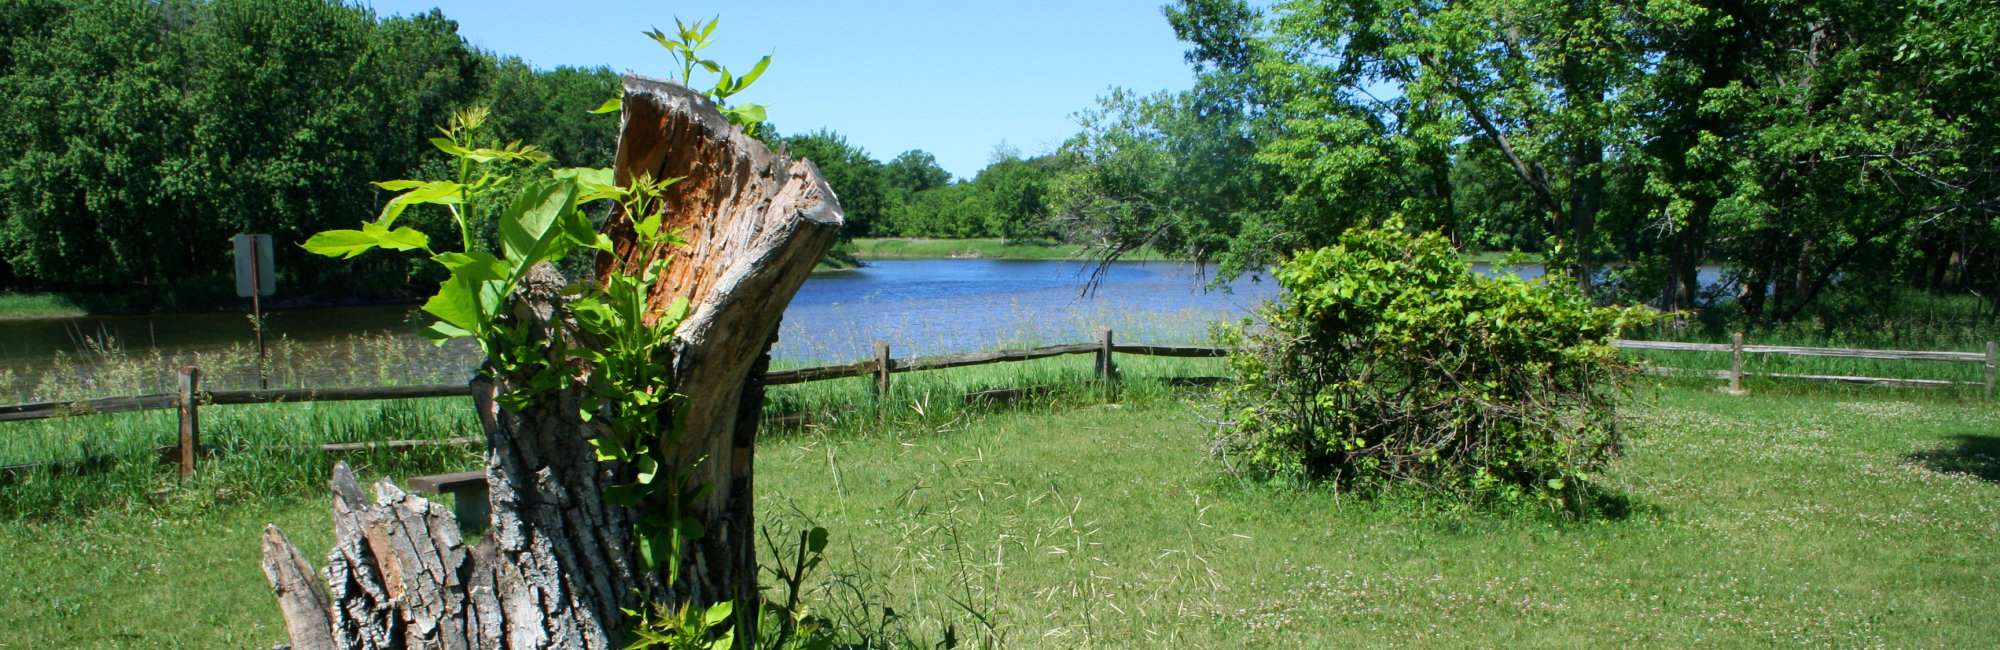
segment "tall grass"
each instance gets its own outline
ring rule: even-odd
[[[114,337],[85,337],[74,351],[56,351],[46,362],[0,369],[0,400],[11,402],[61,401],[99,397],[171,392],[177,384],[178,369],[192,365],[202,370],[202,387],[213,390],[259,388],[260,368],[255,344],[243,343],[172,350],[151,347],[133,350]],[[464,382],[469,379],[477,361],[475,348],[461,341],[441,348],[417,337],[382,333],[367,333],[308,344],[282,337],[268,341],[265,370],[271,387],[385,386]]]
[[[1893,307],[1864,310],[1841,309],[1839,295],[1828,300],[1837,303],[1796,321],[1772,327],[1745,328],[1723,314],[1707,314],[1703,319],[1668,320],[1649,330],[1628,333],[1627,338],[1727,344],[1734,332],[1743,331],[1746,345],[1767,345],[1920,351],[1984,352],[1987,341],[2000,340],[2000,324],[1985,313],[1983,303],[1973,296],[1944,296],[1912,291],[1897,296]],[[1983,390],[1984,370],[1980,363],[1812,357],[1757,353],[1744,355],[1744,373],[1752,375],[1774,373],[1942,380],[1972,384],[1944,392],[1956,396],[1978,396]],[[1631,351],[1630,355],[1654,366],[1703,370],[1727,370],[1731,363],[1730,353]],[[1817,383],[1825,392],[1850,393],[1884,390],[1878,387]],[[1786,379],[1748,378],[1751,389],[1799,382]]]
[[[173,467],[160,462],[162,450],[178,443],[178,420],[172,411],[73,416],[0,425],[0,519],[61,519],[107,509],[204,507],[249,498],[320,493],[333,463],[346,460],[364,476],[393,478],[474,468],[481,462],[478,446],[427,446],[414,449],[328,452],[320,447],[327,443],[435,440],[482,435],[465,398],[437,399],[215,406],[202,409],[202,442],[208,454],[195,478],[184,482]],[[766,402],[766,436],[860,434],[875,430],[946,432],[981,413],[1002,409],[1041,411],[1113,399],[1146,400],[1172,393],[1168,378],[1219,374],[1216,360],[1153,359],[1121,354],[1118,361],[1126,381],[1114,391],[1094,380],[1090,354],[1025,362],[895,374],[889,394],[877,397],[867,377],[771,387]],[[14,399],[25,401],[169,392],[180,364],[202,365],[209,388],[255,386],[255,366],[227,365],[231,350],[167,354],[156,351],[127,353],[108,346],[82,355],[60,355]],[[314,351],[282,344],[274,350],[274,385],[300,385],[302,376],[325,385],[385,385],[463,381],[468,370],[450,351],[413,347],[389,336],[366,336]],[[999,389],[1027,389],[1018,394],[968,401],[966,394]]]

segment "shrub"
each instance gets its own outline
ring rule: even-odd
[[[1215,450],[1234,466],[1271,478],[1333,483],[1341,489],[1371,490],[1405,481],[1464,497],[1488,496],[1572,506],[1589,477],[1616,453],[1620,438],[1614,411],[1621,383],[1634,367],[1619,359],[1612,343],[1622,328],[1652,320],[1650,310],[1599,307],[1558,276],[1541,282],[1476,274],[1443,237],[1434,233],[1410,235],[1393,226],[1385,229],[1353,229],[1342,236],[1338,245],[1305,253],[1280,266],[1275,275],[1286,291],[1261,311],[1263,323],[1224,328],[1220,337],[1238,351],[1229,362],[1237,381],[1224,395],[1227,419]]]

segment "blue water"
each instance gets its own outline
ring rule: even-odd
[[[782,366],[845,362],[870,358],[875,341],[888,342],[896,356],[943,354],[1090,341],[1097,327],[1112,327],[1119,342],[1169,344],[1204,343],[1215,321],[1242,319],[1279,292],[1269,276],[1244,276],[1218,288],[1194,265],[1174,262],[1122,262],[1111,265],[1094,292],[1084,293],[1093,265],[1074,261],[1006,261],[967,259],[877,260],[858,270],[814,275],[805,283],[787,310],[773,357]],[[395,381],[422,383],[457,380],[479,361],[469,343],[438,350],[418,334],[430,319],[407,306],[312,309],[269,313],[267,337],[283,354],[273,353],[274,364],[293,359],[278,375],[291,385],[346,385]],[[215,313],[100,317],[0,322],[0,385],[33,386],[59,351],[86,362],[101,348],[139,354],[163,368],[195,362],[211,370],[215,388],[233,388],[256,379],[249,325],[241,313]],[[348,376],[381,364],[383,358],[395,358],[389,378]],[[1719,269],[1703,267],[1700,278],[1705,286],[1726,280]],[[1529,279],[1544,273],[1538,264],[1506,269]],[[370,348],[356,352],[354,334],[378,334]],[[1477,263],[1478,272],[1493,273],[1491,266]]]
[[[1208,288],[1209,277],[1190,264],[1167,262],[1123,262],[1112,265],[1094,292],[1083,293],[1093,265],[1071,261],[881,260],[854,271],[814,275],[802,288],[787,311],[773,358],[785,361],[840,361],[867,358],[875,340],[890,342],[896,356],[978,351],[1004,347],[1089,341],[1097,326],[1112,326],[1121,342],[1184,343],[1205,340],[1210,322],[1247,316],[1259,303],[1276,295],[1276,284],[1267,277],[1244,277],[1221,287]]]

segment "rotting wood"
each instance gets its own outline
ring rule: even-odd
[[[179,383],[178,404],[179,426],[179,454],[180,474],[183,479],[190,477],[195,472],[200,443],[199,420],[199,404],[198,399],[200,370],[193,366],[187,366],[180,369],[178,379]]]
[[[2000,342],[1988,341],[1985,348],[1984,374],[1986,398],[1990,401],[1995,399],[1996,384],[2000,382],[1995,380],[2000,377]]]
[[[1752,376],[1772,378],[1843,383],[1849,384],[1915,388],[1946,388],[1971,383],[1946,380],[1892,378],[1857,376],[1780,373],[1758,373]]]
[[[1082,343],[1035,348],[924,357],[896,362],[895,367],[899,371],[935,370],[1003,362],[1022,361],[1073,354],[1091,354],[1097,352],[1098,346],[1092,343]]]
[[[1202,348],[1202,346],[1132,346],[1132,344],[1120,344],[1112,347],[1112,351],[1121,354],[1144,354],[1144,356],[1180,356],[1180,358],[1216,358],[1216,356],[1230,356],[1229,348]]]
[[[578,418],[581,389],[567,390],[518,412],[499,408],[495,396],[527,378],[506,376],[476,380],[470,390],[485,435],[491,530],[476,546],[466,548],[452,515],[422,497],[379,482],[375,503],[365,503],[350,470],[340,465],[333,482],[335,543],[327,569],[329,604],[321,610],[280,590],[295,647],[317,647],[296,635],[329,629],[337,647],[548,648],[616,648],[624,611],[650,601],[699,608],[730,601],[738,612],[756,612],[751,460],[768,356],[782,311],[834,239],[842,220],[837,201],[814,164],[780,157],[727,121],[705,96],[666,82],[627,75],[614,172],[621,185],[639,176],[684,178],[666,190],[664,228],[680,232],[688,244],[667,249],[641,247],[628,219],[612,218],[604,229],[615,251],[596,260],[600,276],[665,258],[673,262],[648,296],[654,318],[678,297],[691,306],[675,335],[672,373],[679,427],[665,472],[702,489],[683,512],[706,532],[654,566],[679,568],[674,578],[643,569],[632,533],[641,513],[605,502],[603,492],[631,469],[598,461],[588,439],[599,425]],[[530,331],[532,342],[553,345],[576,336],[559,317],[564,278],[543,265],[521,282],[506,318]],[[282,566],[296,550],[267,536],[266,563]],[[736,639],[756,638],[753,616],[737,617]],[[323,610],[331,624],[315,626]]]
[[[1731,349],[1731,365],[1729,373],[1729,383],[1728,392],[1733,395],[1740,395],[1744,394],[1742,379],[1743,373],[1744,335],[1740,332],[1736,332],[1732,334]]]
[[[1623,349],[1677,351],[1729,352],[1733,349],[1730,344],[1695,343],[1659,341],[1619,340],[1614,342],[1614,346]]]
[[[1984,354],[1973,352],[1916,351],[1856,349],[1761,345],[1744,345],[1743,352],[1747,354],[1777,354],[1793,356],[1807,356],[1893,360],[1940,361],[1956,362],[1980,362],[1984,360]]]
[[[1114,334],[1110,328],[1100,326],[1096,331],[1096,340],[1097,348],[1094,361],[1094,373],[1099,381],[1108,383],[1117,381],[1118,375],[1115,363]]]
[[[878,406],[890,394],[891,384],[891,376],[896,368],[889,344],[878,340],[874,345],[874,354],[871,389]]]

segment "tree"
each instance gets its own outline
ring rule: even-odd
[[[455,25],[436,13],[380,21],[359,8],[313,0],[187,2],[183,3],[65,2],[9,4],[8,19],[25,22],[9,32],[0,85],[13,100],[0,110],[0,144],[17,154],[0,164],[5,223],[0,225],[0,251],[16,281],[60,288],[126,287],[219,275],[227,268],[226,241],[237,232],[266,232],[288,242],[373,209],[378,197],[365,180],[403,175],[416,164],[409,145],[423,142],[449,109],[470,98],[478,83],[479,61],[455,34]],[[402,285],[408,264],[389,260],[357,269],[329,265],[282,246],[277,257],[290,282],[347,288],[360,276],[387,276],[386,286]]]
[[[763,375],[782,311],[834,239],[841,222],[838,202],[812,163],[776,156],[724,116],[713,101],[679,85],[628,77],[617,157],[612,170],[564,170],[524,186],[496,213],[504,242],[499,255],[473,249],[470,229],[459,228],[466,249],[431,256],[453,274],[425,309],[440,318],[437,333],[475,339],[488,359],[473,387],[475,410],[486,433],[492,531],[469,549],[447,510],[383,481],[371,505],[344,464],[334,472],[334,545],[323,582],[275,525],[264,531],[264,569],[279,597],[293,647],[620,648],[634,623],[624,613],[653,605],[704,612],[699,638],[755,640],[758,611],[752,472]],[[378,247],[432,252],[428,240],[387,212],[361,229],[323,232],[306,245],[317,253],[351,257]],[[456,219],[477,220],[488,191],[463,172],[457,181],[398,181],[408,203],[447,200]],[[447,132],[447,152],[461,159],[539,157],[531,148],[484,148],[464,134],[478,130],[481,114],[470,112]],[[566,249],[597,250],[597,283],[574,289],[548,263]],[[618,207],[597,231],[578,206],[584,197],[615,198]]]
[[[840,196],[849,226],[843,230],[842,237],[858,237],[877,236],[887,200],[884,167],[859,147],[851,144],[842,136],[830,130],[823,129],[808,134],[783,137],[782,143],[790,155],[811,160],[820,167],[836,193]]]
[[[1224,100],[1213,79],[1206,79],[1193,92],[1140,96],[1121,89],[1099,100],[1099,108],[1081,114],[1082,131],[1063,144],[1048,192],[1051,215],[1070,240],[1091,245],[1106,262],[1145,246],[1205,263],[1219,260],[1224,276],[1260,270],[1290,245],[1279,240],[1310,239],[1318,230],[1339,224],[1299,217],[1307,212],[1284,205],[1270,195],[1270,166],[1253,157],[1262,138],[1236,104]]]
[[[1905,287],[1970,286],[1995,279],[1996,131],[1991,96],[2000,21],[1988,7],[1945,2],[1679,0],[1634,6],[1594,0],[1298,1],[1259,10],[1240,0],[1183,0],[1166,11],[1206,89],[1246,119],[1256,162],[1269,170],[1274,207],[1241,211],[1216,230],[1231,251],[1263,251],[1265,261],[1325,243],[1345,228],[1398,218],[1412,229],[1442,231],[1461,243],[1538,251],[1588,285],[1609,255],[1621,262],[1599,298],[1618,292],[1675,309],[1703,304],[1696,270],[1706,262],[1725,262],[1741,289],[1736,305],[1752,320],[1768,325],[1800,318],[1831,288],[1881,304]],[[1174,232],[1173,210],[1127,220],[1126,233]]]
[[[494,63],[492,79],[483,92],[482,103],[491,107],[494,115],[494,132],[504,141],[518,140],[535,144],[556,159],[581,164],[595,164],[610,160],[615,150],[616,121],[577,108],[593,106],[618,92],[619,77],[607,67],[585,68],[561,67],[546,71],[535,71],[517,58],[507,57]]]
[[[948,185],[952,180],[951,174],[940,166],[933,155],[921,150],[912,150],[901,153],[884,166],[885,181],[890,189],[904,197],[928,190]]]

